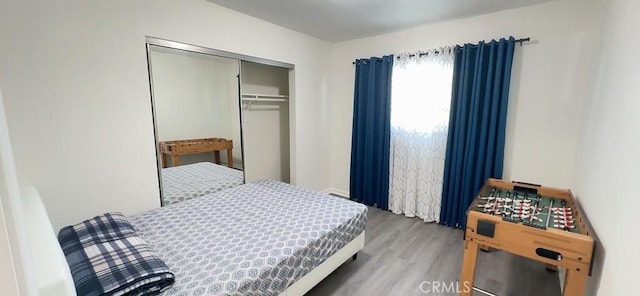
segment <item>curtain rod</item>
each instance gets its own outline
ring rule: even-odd
[[[528,42],[530,41],[530,37],[525,37],[527,38],[523,38],[517,39],[513,42],[515,43],[519,43],[521,47],[522,46],[524,42]],[[420,53],[419,56],[420,57],[427,55],[429,54],[427,53]],[[409,57],[413,57],[416,55],[414,54],[410,54]],[[473,44],[472,46],[477,46],[477,44]],[[456,45],[453,47],[458,46],[462,47],[460,46],[462,45]],[[351,64],[355,65],[355,61]],[[436,51],[435,51],[436,54],[440,52]],[[397,58],[398,59],[400,59],[399,55]]]

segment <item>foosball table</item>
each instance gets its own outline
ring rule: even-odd
[[[172,166],[180,166],[180,155],[210,152],[214,152],[214,158],[216,165],[221,163],[220,151],[226,150],[227,158],[227,164],[229,168],[233,168],[233,156],[232,152],[233,148],[233,141],[228,139],[220,138],[206,138],[202,139],[194,139],[167,141],[159,142],[160,153],[162,154],[162,167],[166,168],[168,164],[168,157],[171,156],[172,162]]]
[[[571,191],[532,184],[489,179],[480,191],[468,209],[467,214],[462,272],[460,280],[460,295],[471,295],[472,290],[482,290],[473,286],[477,256],[479,247],[493,248],[539,261],[551,266],[564,267],[566,271],[563,293],[564,296],[585,295],[586,278],[591,275],[592,263],[595,250],[594,238],[589,224],[573,196]]]

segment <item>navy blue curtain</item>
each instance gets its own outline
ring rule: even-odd
[[[482,42],[476,45],[468,44],[456,47],[452,96],[445,165],[440,223],[448,226],[461,228],[465,226],[466,211],[478,191],[489,177],[502,178],[506,121],[510,80],[515,43],[515,39],[511,37],[500,41]]]
[[[350,199],[369,205],[388,210],[389,178],[390,134],[391,77],[393,62],[393,54],[380,58],[375,57],[368,59],[362,59],[356,60],[356,67],[352,135],[350,183]]]

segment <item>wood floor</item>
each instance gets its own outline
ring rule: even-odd
[[[314,296],[343,295],[347,296],[400,295],[457,295],[456,291],[446,290],[435,291],[436,284],[422,284],[422,292],[419,287],[423,281],[436,282],[447,285],[458,280],[462,263],[463,241],[463,234],[462,230],[448,228],[434,223],[426,223],[416,218],[410,218],[373,208],[369,208],[365,248],[359,252],[357,260],[349,260],[305,295]],[[511,295],[525,296],[530,295],[560,295],[560,287],[557,273],[547,271],[542,263],[503,252],[493,251],[488,253],[479,252],[476,273],[475,286],[500,296]],[[477,292],[473,295],[484,295]]]

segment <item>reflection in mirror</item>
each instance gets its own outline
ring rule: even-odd
[[[154,118],[159,158],[162,204],[166,205],[197,197],[242,184],[244,180],[241,138],[238,84],[239,60],[152,45],[148,46],[148,54]]]

